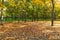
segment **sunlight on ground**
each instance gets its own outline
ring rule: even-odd
[[[3,40],[38,40],[36,39],[41,40],[39,39],[43,40],[47,40],[50,39],[48,40],[53,39],[59,39],[60,35],[60,27],[58,27],[58,25],[55,27],[54,28],[55,24],[60,24],[60,21],[55,21],[54,24],[55,22],[54,26],[51,26],[51,21],[37,21],[39,22],[35,21],[37,22],[27,22],[13,23],[7,23],[5,24],[4,22],[4,25],[0,27],[0,39]]]

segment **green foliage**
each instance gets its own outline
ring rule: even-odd
[[[30,18],[31,19],[33,17],[37,18],[38,17],[40,19],[50,19],[51,17],[52,9],[51,0],[45,0],[47,1],[43,0],[8,0],[4,2],[4,5],[6,8],[5,12],[6,16],[7,18],[7,16],[10,17],[20,17],[20,18],[24,17],[25,19],[25,17],[29,19]],[[59,8],[55,8],[55,18],[60,18],[60,17],[59,14],[60,16],[59,12]],[[0,2],[1,2],[1,1],[0,0]]]

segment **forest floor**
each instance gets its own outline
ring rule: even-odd
[[[2,25],[0,25],[0,40],[60,40],[60,21],[56,21],[54,22],[54,26],[51,26],[51,22],[49,21],[37,21],[39,22],[36,21],[34,22],[22,22],[16,23],[18,22],[9,23],[5,23]]]

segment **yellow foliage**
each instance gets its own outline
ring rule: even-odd
[[[39,0],[32,0],[32,2],[36,4],[40,4],[42,2]]]
[[[20,6],[20,1],[22,6],[23,5],[26,3],[26,0],[18,1],[18,4],[15,3],[15,0],[8,0],[9,4],[12,6]]]
[[[5,7],[1,4],[3,3],[0,3],[0,8],[1,8]]]
[[[32,3],[37,5],[41,4],[39,5],[44,5],[42,1],[40,0],[32,0]]]
[[[13,0],[8,0],[8,1],[10,5],[15,6],[15,1]]]
[[[60,5],[56,4],[58,5],[55,5],[55,7],[60,7]]]
[[[23,0],[23,3],[26,3],[26,0]]]
[[[0,2],[0,7],[2,7],[2,4]]]
[[[40,0],[35,0],[35,3],[40,3]]]

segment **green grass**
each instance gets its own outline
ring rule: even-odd
[[[18,21],[26,21],[24,20],[29,21],[35,20],[33,18],[21,18],[15,17],[17,18],[9,17],[4,17],[4,20],[2,21],[7,22]],[[43,20],[48,21],[52,19],[47,19],[39,18],[38,21],[45,21]],[[37,18],[35,18],[35,19],[36,22]]]

